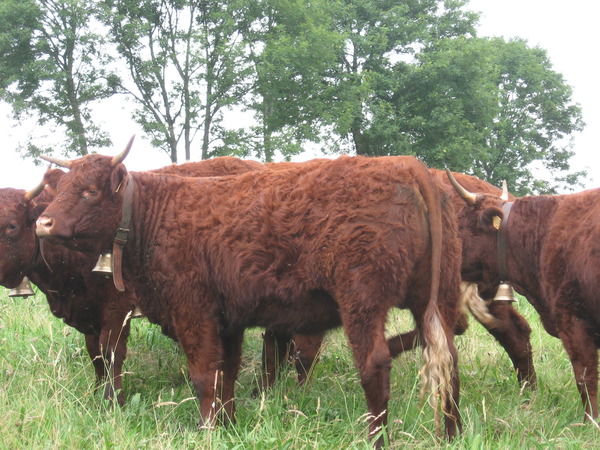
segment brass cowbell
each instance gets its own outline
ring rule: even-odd
[[[9,292],[8,297],[21,297],[26,298],[35,295],[34,291],[33,291],[29,281],[27,277],[23,277],[23,278],[20,284]]]
[[[107,276],[112,275],[112,253],[108,252],[106,253],[102,253],[99,257],[97,262],[95,266],[92,270],[92,272],[96,272],[103,273]]]
[[[517,301],[515,297],[513,289],[510,283],[501,283],[498,288],[497,292],[494,298],[494,301],[498,301],[515,302]]]

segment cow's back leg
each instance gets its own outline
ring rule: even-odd
[[[597,348],[593,338],[594,334],[592,329],[589,324],[585,321],[568,312],[564,312],[560,316],[558,328],[559,336],[572,364],[576,382],[585,410],[584,420],[598,418],[597,390],[598,384],[598,359]]]
[[[369,411],[372,416],[369,429],[369,436],[374,439],[381,431],[382,427],[387,424],[387,409],[390,393],[390,381],[391,359],[384,333],[386,313],[377,311],[369,314],[361,314],[357,312],[358,308],[340,310],[343,325],[353,352],[355,362],[365,394]],[[385,438],[381,434],[374,442],[375,447],[382,447]]]
[[[263,335],[262,364],[262,370],[260,384],[260,390],[265,390],[273,387],[275,381],[278,377],[283,365],[288,359],[288,357],[293,350],[292,348],[293,344],[291,333],[275,331],[271,329],[267,329]]]
[[[313,366],[318,362],[320,349],[325,335],[325,332],[311,335],[294,335],[293,339],[296,351],[294,357],[298,380],[299,385],[303,385],[305,382],[310,381]]]
[[[240,365],[241,358],[243,337],[244,334],[242,330],[241,332],[231,334],[223,337],[223,354],[222,376],[223,376],[221,397],[222,407],[219,412],[218,418],[225,424],[230,423],[235,421],[235,407],[234,388]]]
[[[200,428],[210,429],[214,426],[218,411],[218,407],[221,403],[220,395],[222,391],[223,374],[221,369],[224,356],[223,343],[220,331],[221,326],[217,319],[219,312],[204,307],[201,314],[192,314],[183,308],[181,311],[173,310],[172,315],[172,320],[176,337],[187,359],[190,380],[194,387],[200,404]],[[189,305],[190,302],[172,302],[173,306]],[[207,298],[203,295],[198,295],[199,298]],[[210,301],[205,303],[211,305]],[[216,304],[215,300],[212,304]]]
[[[456,434],[462,432],[462,422],[460,416],[459,406],[460,394],[460,384],[458,366],[458,353],[454,343],[454,332],[450,326],[445,327],[445,332],[448,348],[453,360],[451,379],[451,395],[447,397],[447,400],[443,407],[445,418],[445,424],[446,436],[450,439],[456,436]]]
[[[279,375],[284,363],[288,361],[290,356],[294,361],[297,373],[298,384],[302,385],[310,379],[311,369],[318,361],[318,356],[325,333],[319,333],[311,335],[304,335],[296,334],[292,337],[289,333],[275,332],[268,328],[263,335],[262,374],[260,385],[262,390],[272,387]]]
[[[419,345],[419,334],[417,330],[415,330],[392,337],[387,340],[387,344],[392,358],[395,358],[404,352],[412,350]]]
[[[455,334],[453,328],[449,326],[444,322],[439,323],[440,329],[436,325],[434,332],[440,336],[434,340],[438,342],[433,350],[428,349],[427,341],[428,337],[425,333],[424,317],[421,310],[413,310],[413,315],[419,331],[419,335],[416,341],[422,346],[423,354],[427,352],[432,356],[425,358],[425,366],[431,364],[426,361],[429,359],[437,365],[439,360],[442,361],[450,358],[450,367],[439,366],[436,370],[439,374],[449,371],[448,382],[431,380],[427,382],[433,390],[439,390],[439,394],[433,393],[426,395],[434,395],[438,397],[442,394],[442,390],[445,390],[445,402],[441,405],[444,416],[444,422],[446,437],[450,439],[454,438],[458,433],[462,431],[462,423],[459,410],[460,392],[460,384],[458,366],[458,353],[454,341]],[[432,381],[439,384],[439,386],[432,385]],[[434,341],[433,334],[428,338]],[[428,374],[424,374],[423,382],[425,383],[425,377]],[[437,419],[437,410],[436,413],[436,424],[439,423]],[[448,351],[447,357],[442,356]],[[430,335],[432,330],[430,326]]]

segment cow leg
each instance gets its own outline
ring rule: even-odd
[[[503,347],[510,358],[516,371],[518,382],[522,385],[526,383],[531,387],[535,388],[537,381],[533,361],[532,349],[530,341],[531,328],[527,322],[514,308],[510,303],[497,301],[492,301],[487,306],[489,312],[493,317],[492,321],[487,317],[479,315],[472,309],[473,315],[500,344]]]
[[[224,343],[220,331],[220,325],[216,319],[219,313],[208,310],[200,317],[185,312],[174,312],[173,321],[175,328],[175,333],[178,341],[187,358],[190,380],[194,387],[200,404],[200,428],[207,429],[213,429],[217,413],[217,405],[222,404],[217,395],[223,392],[222,385],[224,377],[222,370],[222,363],[224,359]]]
[[[312,335],[303,335],[297,334],[292,337],[287,333],[279,333],[269,329],[263,335],[263,365],[261,383],[261,390],[272,388],[275,381],[279,375],[284,362],[288,360],[290,355],[294,358],[298,381],[298,385],[303,385],[306,381],[310,379],[310,371],[313,366],[318,360],[318,355],[325,333],[320,333]]]
[[[218,417],[223,424],[233,423],[235,420],[235,406],[234,389],[240,365],[242,349],[242,345],[244,333],[241,332],[223,337],[223,349],[224,353],[222,371],[223,369],[223,376],[221,397],[222,401],[222,407],[218,413]]]
[[[100,335],[100,345],[102,356],[102,362],[105,366],[107,377],[104,394],[104,398],[110,400],[115,399],[115,393],[118,393],[116,397],[119,405],[124,405],[124,398],[122,378],[122,368],[126,356],[127,346],[127,341],[130,331],[130,321],[120,316],[110,318],[110,326],[103,326]]]
[[[312,335],[294,335],[294,342],[296,350],[295,359],[295,363],[298,379],[298,384],[301,385],[310,380],[313,366],[318,362],[319,353],[325,333],[320,333]]]
[[[449,327],[441,316],[437,326],[434,322],[426,327],[423,311],[419,310],[411,310],[418,328],[421,332],[418,336],[422,346],[425,365],[428,368],[423,380],[432,390],[433,399],[443,397],[442,410],[444,414],[445,436],[450,440],[463,430],[459,411],[460,391],[460,384],[458,368],[458,354],[454,341],[454,329]],[[436,429],[439,425],[438,418],[438,411],[436,408]],[[433,345],[427,345],[428,340]],[[420,302],[421,306],[426,302]]]
[[[84,334],[85,338],[86,348],[93,365],[96,377],[96,390],[105,382],[106,374],[106,369],[100,348],[99,336],[95,334]]]
[[[445,331],[448,348],[453,360],[451,379],[451,391],[452,395],[448,396],[446,402],[443,406],[443,410],[445,415],[445,425],[446,437],[450,439],[454,438],[458,432],[462,432],[462,424],[459,411],[460,391],[460,384],[458,366],[458,354],[454,342],[454,332],[447,328]]]
[[[372,416],[369,428],[369,437],[375,438],[387,423],[387,408],[390,395],[390,381],[391,359],[384,333],[385,316],[378,320],[373,317],[357,317],[357,315],[345,316],[342,312],[342,321],[351,346],[363,389],[365,394],[369,411]],[[384,436],[380,435],[373,443],[378,448],[384,445]]]
[[[273,387],[275,381],[279,374],[284,363],[288,359],[293,343],[291,334],[277,332],[271,329],[267,329],[263,335],[262,367],[262,371],[260,383],[260,389],[263,391]]]
[[[415,330],[395,336],[387,340],[387,344],[392,358],[395,358],[404,352],[412,350],[419,345],[419,334],[417,330]]]
[[[593,339],[593,333],[588,324],[581,319],[570,314],[566,313],[561,318],[559,326],[559,336],[568,355],[573,367],[577,387],[580,393],[585,411],[584,421],[598,418],[597,390],[598,382],[598,359],[597,348]]]

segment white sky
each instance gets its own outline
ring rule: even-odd
[[[470,9],[482,12],[479,31],[480,36],[520,37],[526,39],[530,46],[539,46],[547,51],[556,71],[563,74],[568,84],[573,87],[575,101],[581,105],[586,128],[575,137],[574,148],[576,155],[571,162],[574,169],[587,169],[591,179],[586,184],[587,188],[600,187],[600,84],[598,54],[597,46],[600,42],[597,33],[597,24],[600,19],[600,2],[588,0],[573,0],[566,2],[550,0],[470,0]],[[143,134],[137,125],[130,118],[125,106],[113,100],[107,105],[105,117],[102,122],[106,124],[116,148],[106,150],[105,154],[114,154],[123,148],[132,134],[137,134],[136,142],[127,161],[128,168],[135,170],[145,170],[168,165],[169,161],[165,153],[151,147],[149,143],[141,138]],[[0,102],[0,130],[4,142],[0,158],[0,187],[30,188],[37,185],[46,167],[37,167],[19,156],[15,149],[23,135],[22,127],[17,126],[9,119],[9,108]]]

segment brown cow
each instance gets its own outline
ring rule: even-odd
[[[234,383],[238,372],[244,328],[258,325],[310,335],[343,324],[351,345],[372,418],[369,433],[382,445],[381,426],[386,424],[389,389],[390,356],[384,335],[386,317],[391,306],[409,308],[424,338],[425,384],[434,391],[432,402],[441,397],[448,436],[454,436],[460,424],[458,409],[458,373],[452,326],[458,312],[460,249],[452,212],[442,208],[438,191],[422,163],[412,157],[346,158],[300,163],[286,170],[253,172],[237,176],[187,179],[144,173],[129,173],[121,163],[130,146],[122,156],[113,158],[93,154],[68,163],[70,170],[59,183],[57,196],[37,222],[37,235],[95,253],[109,244],[123,217],[130,222],[129,238],[122,257],[126,278],[138,294],[142,311],[154,310],[157,317],[167,317],[188,360],[189,375],[200,400],[201,424],[211,427],[216,417],[230,421],[234,415]]]
[[[92,273],[96,258],[47,242],[42,245],[35,234],[35,222],[50,199],[47,191],[37,198],[37,203],[32,201],[29,194],[22,190],[6,188],[0,190],[0,229],[4,230],[0,238],[0,284],[11,289],[26,275],[46,296],[51,312],[84,335],[88,353],[93,363],[98,387],[106,381],[104,396],[112,399],[116,391],[122,388],[121,369],[126,350],[125,345],[130,330],[128,317],[135,305],[131,291],[120,295],[114,288],[111,281]],[[120,392],[117,398],[121,404],[124,396]]]
[[[122,366],[126,356],[126,347],[130,329],[129,317],[137,302],[133,290],[121,293],[116,290],[112,281],[91,272],[96,262],[96,256],[69,250],[47,241],[42,247],[35,233],[35,222],[55,193],[56,186],[64,174],[60,169],[46,171],[44,182],[46,186],[44,192],[33,201],[32,197],[37,193],[8,188],[0,189],[0,285],[13,289],[25,275],[45,294],[52,313],[84,335],[88,353],[94,365],[97,386],[105,385],[104,398],[113,399],[116,391],[118,403],[122,404],[124,399],[122,391]],[[196,176],[211,176],[229,173],[240,173],[263,168],[263,164],[229,157],[223,157],[201,162],[169,166],[153,171],[180,175],[184,173]],[[162,327],[165,334],[172,336],[168,324],[163,322]],[[154,322],[158,322],[157,318],[150,317]]]
[[[551,335],[560,338],[573,366],[576,381],[585,409],[585,418],[597,418],[598,350],[600,343],[600,308],[597,300],[600,287],[598,272],[600,265],[600,228],[597,224],[600,217],[600,188],[570,195],[525,197],[508,202],[488,194],[473,194],[456,185],[468,206],[459,218],[464,243],[462,277],[489,287],[500,281],[499,266],[506,266],[506,280],[511,282],[517,292],[525,296],[538,312],[545,329]],[[499,231],[493,226],[494,217],[502,218]]]
[[[464,309],[468,309],[479,322],[493,335],[506,351],[513,363],[519,383],[532,387],[536,386],[536,375],[533,363],[531,344],[529,339],[531,330],[527,322],[514,308],[511,303],[500,301],[484,301],[479,297],[476,286],[465,283],[461,299]],[[287,360],[289,353],[294,357],[300,385],[306,381],[310,369],[316,361],[324,334],[310,336],[298,335],[292,336],[288,333],[275,333],[271,330],[267,330],[264,336],[263,355],[263,388],[272,385],[280,368],[281,363]],[[429,169],[438,184],[442,187],[457,213],[465,207],[465,203],[452,186],[443,170]],[[500,189],[484,181],[472,176],[457,173],[453,173],[460,184],[470,191],[501,195]],[[389,339],[388,344],[393,358],[415,346],[417,333],[411,332]],[[496,291],[496,285],[483,294],[492,299]],[[457,325],[455,332],[460,335],[466,327],[463,323]],[[267,167],[277,169],[278,163],[266,165]],[[509,194],[510,201],[515,199]]]
[[[529,337],[531,330],[524,318],[517,313],[510,303],[489,301],[484,304],[473,287],[466,287],[466,295],[462,295],[463,308],[468,308],[479,322],[493,335],[504,348],[513,362],[519,383],[528,382],[530,386],[535,386],[536,380]],[[291,355],[295,361],[299,384],[303,384],[308,377],[308,370],[312,367],[317,356],[325,333],[310,336],[300,335],[293,336],[288,332],[269,329],[264,333],[263,358],[263,366],[261,379],[262,387],[272,386],[279,366]],[[241,173],[253,170],[282,170],[294,163],[276,163],[265,165],[258,162],[229,157],[222,157],[204,161],[167,166],[150,172],[183,176],[211,176]],[[460,183],[468,189],[477,192],[500,193],[500,189],[475,177],[454,173]],[[415,345],[416,332],[411,333],[388,340],[392,357],[398,356],[402,352],[410,349]],[[444,187],[456,210],[463,209],[464,203],[449,182],[444,171],[429,169],[437,181]],[[54,190],[58,181],[57,175],[64,173],[55,169],[46,175],[46,190]],[[117,315],[114,320],[118,324],[123,321],[117,321]],[[458,333],[464,330],[459,329],[454,330]],[[154,323],[158,319],[151,318]]]

